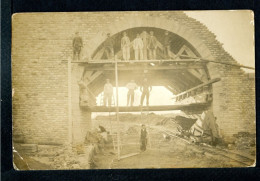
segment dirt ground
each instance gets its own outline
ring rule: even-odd
[[[124,120],[120,121],[119,126],[115,121],[101,120],[95,120],[95,125],[101,125],[107,128],[109,130],[111,123],[115,131],[119,127],[121,143],[120,155],[121,159],[117,160],[117,149],[113,149],[111,144],[102,154],[98,154],[94,157],[95,161],[95,165],[94,169],[100,169],[135,168],[139,169],[144,168],[198,168],[215,167],[219,168],[224,167],[243,167],[244,165],[216,154],[210,153],[202,149],[197,145],[188,143],[177,137],[172,137],[169,139],[165,139],[165,134],[160,130],[160,126],[156,126],[156,121],[151,122],[151,124],[145,122],[141,122],[137,119],[128,121]],[[149,134],[149,139],[146,152],[140,152],[139,138],[140,138],[140,126],[142,123],[146,123]]]
[[[86,144],[79,148],[72,148],[68,145],[56,146],[46,145],[38,146],[38,151],[32,154],[14,153],[14,161],[19,169],[24,170],[48,170],[81,169],[114,169],[135,168],[139,169],[144,168],[204,168],[215,167],[219,168],[224,167],[245,167],[245,165],[223,156],[214,153],[214,151],[221,148],[209,147],[214,150],[212,153],[201,145],[197,145],[177,136],[169,136],[163,131],[167,128],[169,130],[175,135],[176,132],[175,125],[170,122],[163,125],[159,123],[166,118],[165,116],[152,114],[150,115],[137,115],[125,114],[120,116],[120,120],[118,124],[115,116],[101,116],[92,120],[93,130],[97,130],[98,126],[102,126],[108,131],[111,139],[105,143],[101,149],[95,149],[94,153],[90,157],[88,151],[84,151],[95,147],[93,143]],[[228,145],[227,148],[240,153],[251,153],[250,149],[248,149],[248,140],[238,135],[239,139],[232,146]],[[140,151],[140,143],[139,145],[141,125],[145,123],[148,133],[148,141],[147,150],[143,152]],[[119,131],[120,139],[120,159],[118,159],[117,148],[117,131]],[[241,144],[245,149],[236,150],[236,145]]]

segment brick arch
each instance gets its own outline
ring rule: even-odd
[[[203,41],[196,37],[196,33],[184,25],[181,24],[175,21],[160,17],[140,16],[133,17],[131,16],[127,16],[129,17],[125,17],[120,21],[116,21],[108,26],[109,27],[104,27],[102,28],[103,30],[97,33],[93,38],[89,40],[87,47],[89,54],[89,56],[92,56],[95,51],[102,42],[105,41],[106,37],[106,33],[110,32],[109,33],[113,36],[113,35],[126,30],[128,29],[142,27],[153,27],[157,28],[164,29],[177,35],[183,38],[191,44],[198,52],[201,56],[205,58],[209,58],[209,59],[213,57],[210,50],[208,48],[204,43]]]
[[[110,24],[101,26],[102,31],[97,32],[93,38],[88,41],[88,52],[91,56],[95,51],[106,39],[106,33],[110,33],[112,36],[128,29],[142,27],[153,27],[163,29],[173,33],[181,37],[191,44],[201,56],[201,57],[214,60],[217,59],[233,63],[237,62],[219,45],[220,43],[216,40],[214,35],[202,24],[182,14],[183,19],[179,21],[156,16],[146,16],[138,14],[130,14],[114,21]],[[207,63],[207,70],[211,78],[222,78],[221,82],[212,85],[213,96],[213,100],[211,107],[217,119],[220,129],[220,133],[230,138],[232,134],[239,130],[245,130],[241,127],[230,130],[226,128],[231,126],[229,125],[235,124],[238,119],[243,119],[242,122],[246,120],[238,107],[231,114],[228,109],[228,106],[233,107],[238,104],[231,97],[226,95],[228,85],[233,94],[240,96],[240,85],[241,79],[244,79],[242,70],[234,67],[228,68],[225,66],[211,63]],[[241,123],[242,125],[246,125],[248,123]],[[247,105],[246,101],[243,105]],[[192,28],[194,23],[194,29]],[[226,75],[230,74],[229,77]],[[232,117],[229,115],[232,114]]]

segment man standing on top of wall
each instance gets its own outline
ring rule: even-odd
[[[73,60],[74,60],[76,59],[76,55],[77,56],[77,60],[80,60],[80,55],[81,49],[83,45],[83,42],[81,36],[80,38],[78,31],[77,33],[76,31],[75,36],[73,40]]]
[[[131,106],[133,106],[134,100],[134,96],[135,92],[134,92],[137,88],[138,87],[134,80],[130,80],[132,81],[130,82],[125,86],[128,88],[127,99],[127,107],[129,104],[129,100],[131,96]]]
[[[109,79],[106,79],[106,84],[104,86],[104,96],[103,98],[104,106],[107,106],[107,102],[109,107],[110,106],[111,106],[112,99],[113,93],[113,88],[112,84],[111,84]]]
[[[155,36],[154,35],[153,31],[151,31],[150,34],[150,36],[148,40],[149,40],[148,42],[149,58],[151,60],[155,60],[156,58],[157,42],[157,40]]]
[[[134,39],[133,43],[133,47],[135,54],[135,60],[143,60],[143,43],[142,39],[141,39],[139,34],[136,35],[138,36]]]
[[[165,59],[169,59],[170,57],[170,48],[171,38],[167,30],[165,33],[165,35],[163,41],[163,51],[164,57]]]
[[[121,47],[123,56],[123,60],[128,61],[130,58],[130,40],[125,31],[123,34],[123,38],[121,40]]]
[[[143,104],[144,99],[146,96],[146,105],[149,106],[149,96],[152,89],[152,86],[150,86],[147,80],[147,78],[144,78],[144,80],[141,87],[140,86],[141,93],[142,91],[140,106],[144,105]]]
[[[108,33],[107,36],[107,38],[103,45],[104,47],[104,49],[107,59],[112,59],[114,56],[114,41],[112,37],[110,37],[110,33]]]

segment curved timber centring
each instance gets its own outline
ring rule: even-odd
[[[211,52],[201,39],[198,38],[193,30],[178,22],[167,18],[161,17],[156,17],[146,16],[139,14],[134,15],[134,16],[130,14],[129,16],[125,16],[119,21],[115,21],[108,26],[101,28],[103,30],[98,32],[97,33],[93,38],[89,40],[88,45],[88,50],[90,55],[94,55],[93,54],[98,47],[106,38],[106,34],[109,33],[112,35],[128,29],[140,27],[153,27],[163,29],[178,35],[188,41],[198,52],[203,58],[213,59]]]

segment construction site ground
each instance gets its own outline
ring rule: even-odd
[[[71,147],[71,145],[37,145],[37,151],[33,153],[25,154],[18,149],[18,152],[14,152],[14,161],[18,169],[27,170],[86,169],[94,169],[141,168],[187,168],[226,167],[241,167],[254,166],[255,161],[255,146],[251,147],[239,148],[235,147],[235,144],[211,146],[203,143],[196,144],[187,138],[178,136],[178,130],[175,125],[170,122],[162,124],[162,120],[173,115],[166,115],[146,114],[148,115],[119,114],[119,122],[116,121],[116,116],[98,116],[92,120],[92,130],[96,134],[98,126],[103,126],[109,132],[107,141],[103,144],[85,143],[85,144],[78,147]],[[142,124],[145,124],[148,132],[148,139],[147,150],[143,152],[140,151],[140,132]],[[120,153],[119,158],[117,152],[117,135],[118,131],[120,140]]]
[[[131,116],[127,114],[125,115],[121,115],[119,124],[115,121],[115,117],[111,119],[99,119],[93,120],[96,126],[100,125],[105,126],[109,131],[112,126],[112,131],[114,134],[116,130],[120,130],[120,143],[121,147],[120,152],[120,158],[118,161],[117,152],[117,148],[114,149],[112,145],[108,146],[103,152],[98,154],[94,157],[95,163],[95,168],[99,169],[120,168],[192,168],[215,167],[242,167],[252,165],[255,163],[244,163],[233,157],[229,158],[229,155],[222,156],[218,151],[226,148],[219,146],[213,147],[207,144],[202,144],[198,145],[190,142],[190,140],[178,137],[175,133],[176,129],[175,128],[157,124],[166,116],[156,115],[155,114],[147,115],[137,116]],[[140,136],[141,124],[145,124],[149,133],[148,140],[147,150],[143,152],[140,151],[140,146],[139,142]],[[243,153],[253,159],[252,155],[248,155],[249,150],[242,150]],[[234,152],[240,151],[232,148]],[[133,118],[128,120],[128,116]]]

